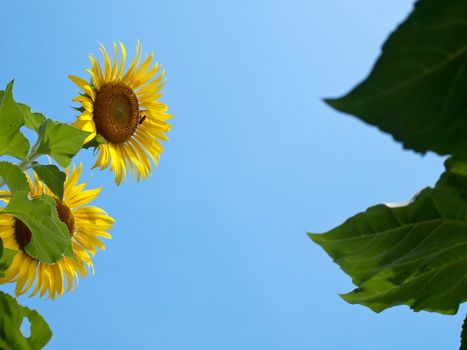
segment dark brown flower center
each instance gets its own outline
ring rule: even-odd
[[[134,91],[126,85],[120,82],[111,82],[103,85],[96,94],[94,105],[94,120],[98,134],[104,137],[108,142],[117,143],[122,143],[128,140],[134,133],[138,125],[140,119],[138,99]]]
[[[74,218],[72,213],[69,207],[60,200],[58,198],[54,198],[56,203],[56,208],[59,219],[66,225],[69,233],[70,237],[72,237],[74,232],[75,226]],[[14,231],[15,239],[19,246],[19,248],[23,250],[26,245],[31,241],[32,234],[28,227],[22,221],[15,217]]]

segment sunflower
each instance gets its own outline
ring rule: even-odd
[[[65,256],[53,264],[47,264],[39,261],[29,256],[23,248],[31,241],[31,233],[25,224],[11,215],[5,214],[0,215],[0,236],[5,247],[11,249],[20,251],[15,255],[12,263],[5,273],[4,277],[0,279],[0,283],[16,282],[15,292],[17,296],[22,295],[32,288],[31,297],[39,292],[41,297],[48,292],[51,299],[62,295],[65,289],[65,282],[67,282],[67,291],[74,289],[78,281],[78,275],[85,277],[89,269],[94,271],[91,257],[95,255],[96,248],[105,249],[99,237],[111,238],[110,234],[105,232],[111,228],[114,220],[98,207],[84,205],[96,198],[101,189],[84,190],[86,183],[77,184],[82,170],[81,166],[66,170],[67,177],[64,186],[64,192],[63,201],[54,196],[50,190],[35,175],[33,180],[28,176],[31,197],[37,197],[44,193],[48,194],[54,198],[58,215],[61,221],[66,224],[71,240],[72,249],[75,259]],[[2,190],[1,195],[9,194],[9,192]],[[8,199],[1,199],[8,203]]]
[[[108,142],[99,146],[98,156],[94,167],[108,168],[115,173],[115,181],[118,185],[126,178],[128,168],[131,172],[132,179],[136,177],[138,181],[142,178],[147,178],[152,172],[151,159],[157,167],[160,154],[164,151],[160,141],[168,141],[165,133],[170,130],[170,126],[167,122],[172,116],[167,113],[167,105],[158,101],[162,94],[161,90],[164,84],[164,73],[157,62],[152,65],[154,54],[147,55],[141,64],[142,54],[141,46],[138,40],[135,57],[125,73],[124,68],[126,57],[126,50],[123,44],[119,42],[120,50],[115,42],[113,63],[103,44],[100,49],[104,63],[102,68],[96,57],[90,54],[91,69],[85,69],[91,76],[90,82],[76,76],[68,76],[83,92],[72,100],[80,103],[81,114],[72,125],[90,133],[85,143],[93,139],[98,134]],[[119,62],[119,51],[121,51],[121,61]]]

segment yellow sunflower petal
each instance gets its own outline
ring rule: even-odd
[[[92,85],[79,77],[69,76],[87,95],[74,98],[85,110],[74,123],[75,126],[91,133],[85,141],[89,141],[98,134],[107,140],[107,144],[100,145],[96,161],[93,167],[98,167],[103,170],[110,169],[115,175],[115,181],[118,185],[125,180],[130,172],[133,179],[147,178],[153,171],[151,161],[157,167],[160,155],[164,151],[160,141],[168,141],[166,134],[170,129],[170,125],[166,121],[172,117],[167,112],[167,105],[159,101],[165,81],[165,74],[159,63],[155,62],[153,53],[143,56],[141,44],[138,39],[135,54],[128,68],[124,68],[127,54],[125,47],[121,42],[113,42],[113,58],[109,56],[107,49],[101,44],[99,49],[103,57],[102,66],[94,56],[90,55],[92,66],[87,70],[91,77]],[[122,100],[122,95],[127,98]]]
[[[117,73],[117,79],[121,79],[123,72],[126,59],[126,50],[122,42],[119,42],[121,50],[122,56],[122,60],[119,69]]]
[[[96,57],[92,55],[89,55],[90,60],[92,65],[91,70],[91,74],[94,84],[98,90],[101,86],[103,81],[102,71],[99,63]]]
[[[90,84],[83,79],[76,76],[71,75],[67,76],[79,87],[94,100],[95,98],[95,94]]]
[[[73,101],[78,102],[82,103],[81,104],[86,110],[86,111],[90,113],[87,115],[91,116],[91,120],[92,119],[93,105],[93,101],[88,97],[84,95],[80,95],[74,98],[73,97]]]
[[[114,60],[112,66],[111,74],[111,78],[113,81],[116,77],[118,66],[118,50],[117,45],[114,41],[113,45],[114,49]]]

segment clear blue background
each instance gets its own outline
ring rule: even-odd
[[[413,5],[413,0],[381,1],[367,0],[289,1],[84,1],[9,1],[1,6],[2,50],[0,57],[0,82],[3,86],[12,78],[16,78],[15,97],[56,120],[72,121],[75,115],[70,107],[77,90],[66,74],[86,75],[83,69],[89,66],[87,53],[97,53],[100,41],[109,47],[113,40],[123,40],[131,53],[138,37],[166,68],[168,81],[164,98],[174,116],[172,131],[158,170],[151,179],[137,185],[129,182],[116,189],[110,172],[88,172],[93,162],[91,151],[80,155],[92,185],[105,187],[97,203],[118,219],[106,250],[95,257],[96,274],[81,281],[78,289],[56,301],[20,298],[21,302],[38,309],[49,322],[55,334],[47,349],[155,349],[168,350],[379,349],[457,349],[459,331],[466,307],[455,317],[412,312],[406,307],[398,307],[379,314],[345,303],[337,294],[353,289],[352,283],[320,248],[307,239],[306,231],[323,232],[341,223],[344,219],[376,203],[405,201],[423,187],[434,183],[442,170],[442,159],[433,155],[422,157],[406,150],[378,130],[328,108],[320,98],[341,95],[367,75],[387,35],[406,17]]]

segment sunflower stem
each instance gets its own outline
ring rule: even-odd
[[[32,149],[35,150],[35,151],[28,155],[26,159],[21,161],[18,165],[21,169],[21,170],[25,171],[31,168],[32,167],[34,162],[40,155],[36,150],[37,148],[35,144]],[[0,188],[4,186],[5,184],[4,180],[0,176]],[[0,198],[2,198],[1,195]]]

